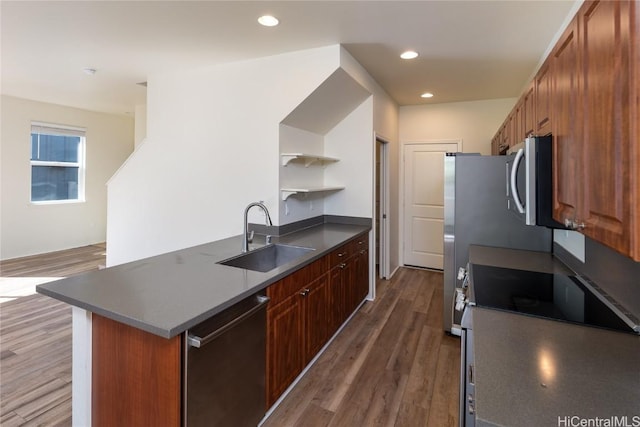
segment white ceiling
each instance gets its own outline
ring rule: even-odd
[[[518,95],[573,6],[575,0],[531,1],[250,1],[2,1],[0,5],[1,23],[1,89],[3,94],[92,110],[121,114],[134,112],[134,106],[145,103],[146,89],[136,84],[159,72],[229,62],[340,43],[354,56],[400,105],[512,97]],[[277,16],[281,23],[278,27],[266,28],[257,24],[256,18],[266,12]],[[412,61],[401,60],[398,55],[408,48],[419,51],[420,56]],[[425,90],[437,95],[428,101],[418,97]],[[83,74],[85,66],[98,69],[94,77]]]

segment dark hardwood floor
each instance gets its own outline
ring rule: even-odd
[[[443,333],[441,329],[442,303],[442,273],[402,268],[391,281],[378,281],[376,302],[366,302],[300,381],[265,422],[263,426],[456,426],[458,417],[459,340]],[[0,425],[71,425],[71,311],[68,305],[36,293],[0,304]],[[1,277],[66,276],[96,269],[104,263],[104,245],[96,245],[0,263]]]
[[[442,273],[403,268],[389,281],[378,281],[377,301],[366,303],[347,325],[266,421],[264,427],[303,426],[457,426],[460,353],[458,338],[445,335],[442,330]]]

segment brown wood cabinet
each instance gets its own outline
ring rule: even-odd
[[[492,155],[496,155],[505,154],[508,147],[505,142],[505,127],[503,124],[500,128],[494,137],[492,141]]]
[[[524,108],[524,98],[520,98],[516,105],[514,110],[513,139],[512,145],[516,145],[524,139],[524,117],[525,113]]]
[[[640,261],[640,213],[638,209],[640,171],[638,161],[639,140],[638,125],[638,105],[640,94],[637,77],[640,72],[639,18],[638,1],[588,1],[578,12],[578,40],[580,65],[580,85],[579,100],[582,108],[579,133],[582,150],[573,154],[580,154],[579,175],[582,184],[577,188],[580,205],[574,220],[581,226],[584,222],[584,234]]]
[[[92,320],[92,412],[91,419],[94,426],[140,425],[159,426],[180,426],[182,417],[181,407],[181,372],[182,336],[166,339],[93,313]]]
[[[491,144],[491,154],[494,155],[499,155],[500,151],[500,132],[498,132],[493,138]]]
[[[554,53],[554,121],[553,125],[555,170],[554,183],[554,218],[625,255],[640,261],[638,201],[640,196],[638,188],[638,89],[637,74],[640,70],[638,63],[637,3],[622,1],[589,1],[584,3]]]
[[[565,218],[575,218],[578,207],[578,189],[580,185],[579,164],[583,147],[579,134],[578,68],[578,60],[577,19],[575,17],[563,34],[555,48],[551,53],[553,62],[552,85],[553,102],[552,107],[553,124],[552,122],[554,170],[553,181],[554,185],[553,216],[557,221],[564,223]]]
[[[368,239],[363,239],[358,241],[358,245],[356,247],[356,252],[354,255],[354,280],[352,288],[352,295],[353,300],[352,304],[354,309],[366,298],[369,292],[369,266],[368,259],[369,261],[368,248]]]
[[[550,65],[552,59],[548,58],[537,73],[534,82],[535,101],[534,99],[534,135],[544,136],[551,133],[551,126],[552,122],[551,117],[552,80],[552,71]]]
[[[330,272],[330,279],[331,299],[332,309],[330,315],[330,330],[333,334],[339,329],[347,315],[347,310],[346,303],[348,292],[348,285],[350,278],[351,267],[350,263],[344,262],[340,262],[340,263],[333,265]]]
[[[318,278],[303,291],[307,293],[305,296],[305,346],[304,363],[305,367],[309,363],[328,341],[332,334],[330,334],[330,317],[331,307],[329,274],[327,273]]]
[[[512,111],[506,120],[504,130],[504,143],[508,149],[516,144],[515,133],[515,118],[516,114],[515,111]]]
[[[553,218],[635,260],[640,262],[640,99],[640,4],[636,1],[619,1],[587,0],[581,7],[538,72],[534,80],[496,135],[495,140],[506,140],[511,147],[514,142],[509,131],[518,134],[519,116],[524,116],[522,130],[528,135],[533,118],[534,134],[539,135],[553,134],[553,186]],[[532,104],[534,113],[532,118],[528,112]]]
[[[267,407],[271,407],[364,299],[368,293],[369,280],[368,269],[368,236],[364,235],[342,246],[319,260],[267,288],[267,295],[272,299],[267,312]]]
[[[304,352],[305,348],[303,304],[304,300],[301,294],[297,292],[275,306],[269,306],[267,310],[267,351],[266,403],[269,408],[304,368]],[[278,286],[277,283],[271,286]]]
[[[275,283],[267,288],[266,295],[271,299],[267,311],[267,360],[266,397],[267,407],[271,406],[291,383],[300,373],[308,362],[308,347],[312,346],[313,338],[308,337],[306,317],[319,317],[321,308],[326,302],[327,286],[322,286],[326,280],[327,258],[323,257]]]
[[[523,132],[520,136],[521,139],[525,138],[531,134],[535,134],[535,86],[532,81],[527,90],[523,96]]]
[[[293,381],[329,339],[330,326],[329,315],[330,304],[329,295],[329,276],[325,268],[319,276],[313,277],[310,273],[316,270],[318,265],[327,265],[325,257],[267,288],[267,295],[277,302],[267,308],[267,407],[271,406]],[[292,280],[300,280],[297,284],[298,288],[282,300],[283,291],[290,287]]]

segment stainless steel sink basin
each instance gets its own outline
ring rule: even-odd
[[[218,262],[218,264],[262,272],[267,272],[273,269],[288,263],[314,250],[310,248],[300,247],[281,244],[273,244]]]

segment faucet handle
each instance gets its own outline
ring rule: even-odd
[[[247,241],[248,243],[252,243],[253,242],[254,234],[254,230],[252,230],[248,233],[247,234]]]

